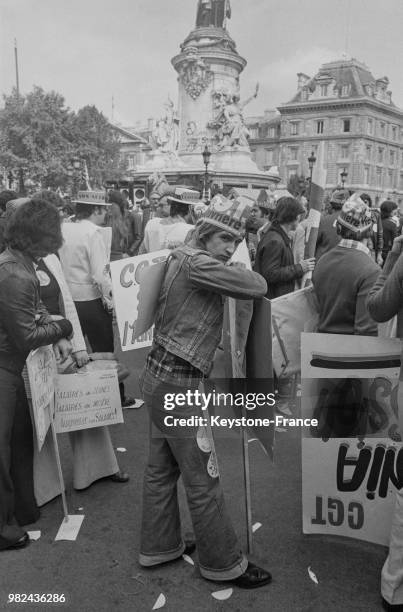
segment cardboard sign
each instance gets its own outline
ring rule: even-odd
[[[32,405],[32,410],[37,438],[39,451],[40,451],[44,442],[50,423],[50,414],[53,409],[54,404],[55,380],[57,373],[57,367],[52,345],[41,347],[30,353],[26,361],[31,393]]]
[[[111,262],[110,266],[116,315],[118,325],[122,351],[126,351],[151,346],[153,334],[152,329],[145,332],[136,339],[135,334],[138,311],[140,279],[145,268],[153,264],[165,261],[171,251],[163,250],[134,257]]]
[[[303,334],[302,335],[302,418],[315,418],[319,424],[303,428],[302,451],[303,532],[345,536],[385,545],[388,543],[396,491],[403,486],[403,447],[399,437],[398,418],[398,403],[401,343],[396,339],[330,334]]]
[[[117,372],[112,370],[86,372],[84,373],[57,375],[56,388],[55,425],[57,433],[73,431],[114,424],[123,422],[123,418],[118,383]]]
[[[273,366],[277,376],[284,376],[299,372],[301,368],[301,332],[306,331],[315,331],[318,321],[318,314],[316,297],[312,286],[272,299],[271,305],[273,332],[272,342],[273,346]]]

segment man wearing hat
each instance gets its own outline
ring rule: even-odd
[[[204,217],[198,221],[190,242],[174,250],[168,260],[158,302],[153,345],[147,359],[142,388],[151,419],[149,460],[144,478],[141,542],[139,561],[142,566],[148,568],[180,559],[183,553],[190,554],[197,549],[201,575],[208,580],[231,583],[243,588],[256,588],[269,583],[272,578],[268,572],[250,563],[242,552],[226,509],[211,438],[206,436],[203,426],[186,422],[192,419],[209,418],[196,403],[189,400],[179,403],[179,397],[197,392],[201,382],[211,371],[215,352],[221,340],[224,309],[223,295],[239,299],[261,298],[266,292],[266,284],[261,275],[228,263],[241,239],[249,207],[239,200],[229,200],[217,194],[213,199]],[[181,474],[184,485],[197,543],[190,543],[186,546],[182,537],[176,482]],[[167,397],[178,397],[178,404],[168,409],[163,406]],[[186,425],[172,424],[172,419],[185,419]]]
[[[337,219],[337,232],[340,239],[339,244],[322,256],[316,266],[312,279],[319,305],[319,319],[318,332],[329,333],[365,335],[377,336],[377,325],[367,311],[365,302],[371,288],[380,272],[380,267],[372,260],[370,251],[363,243],[371,232],[372,224],[371,210],[355,193],[345,202]]]
[[[345,201],[349,198],[349,194],[348,190],[342,189],[337,189],[331,194],[330,204],[331,210],[330,214],[322,214],[319,226],[315,256],[317,260],[325,253],[338,244],[340,238],[336,230],[336,225],[339,214]]]

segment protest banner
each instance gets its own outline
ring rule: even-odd
[[[153,334],[152,328],[136,338],[135,334],[138,309],[139,291],[141,277],[144,270],[153,264],[165,261],[170,252],[169,249],[155,252],[134,257],[115,261],[110,264],[115,309],[122,351],[126,351],[151,346]]]
[[[315,533],[344,536],[385,545],[388,543],[396,490],[403,486],[403,449],[398,430],[398,401],[401,354],[401,341],[393,339],[347,335],[303,333],[302,338],[302,397],[301,416],[305,419],[315,418],[319,423],[304,427],[302,434],[303,532],[309,534]]]
[[[55,427],[57,433],[73,431],[114,424],[123,422],[123,418],[116,370],[98,370],[89,372],[57,375],[56,382]]]
[[[52,346],[50,345],[41,347],[30,353],[26,361],[31,394],[32,406],[32,411],[39,451],[41,450],[49,427],[54,405],[55,384],[55,380],[57,373],[57,366]]]

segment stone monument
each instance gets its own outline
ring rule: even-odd
[[[150,173],[156,170],[164,172],[168,178],[176,169],[181,176],[185,174],[202,176],[204,171],[202,157],[202,152],[207,144],[212,154],[208,172],[220,187],[233,184],[261,188],[278,181],[279,177],[259,170],[252,158],[248,142],[249,132],[244,120],[243,112],[246,105],[258,95],[258,84],[250,97],[242,98],[240,90],[240,76],[247,63],[237,50],[235,42],[227,31],[227,21],[231,16],[230,0],[198,0],[195,27],[180,46],[180,53],[172,58],[172,64],[178,75],[178,104],[179,114],[175,112],[173,102],[169,99],[165,106],[165,116],[158,121],[153,134],[153,150],[146,165],[137,170]]]

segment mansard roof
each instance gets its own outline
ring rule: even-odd
[[[390,80],[386,77],[375,78],[367,66],[356,59],[352,58],[334,61],[323,64],[313,79],[302,73],[299,73],[298,91],[290,101],[280,106],[287,106],[308,103],[314,100],[322,102],[338,99],[349,99],[368,98],[387,105],[392,108],[397,109],[391,98],[391,93],[388,88]],[[327,92],[324,96],[322,85],[327,85]]]

